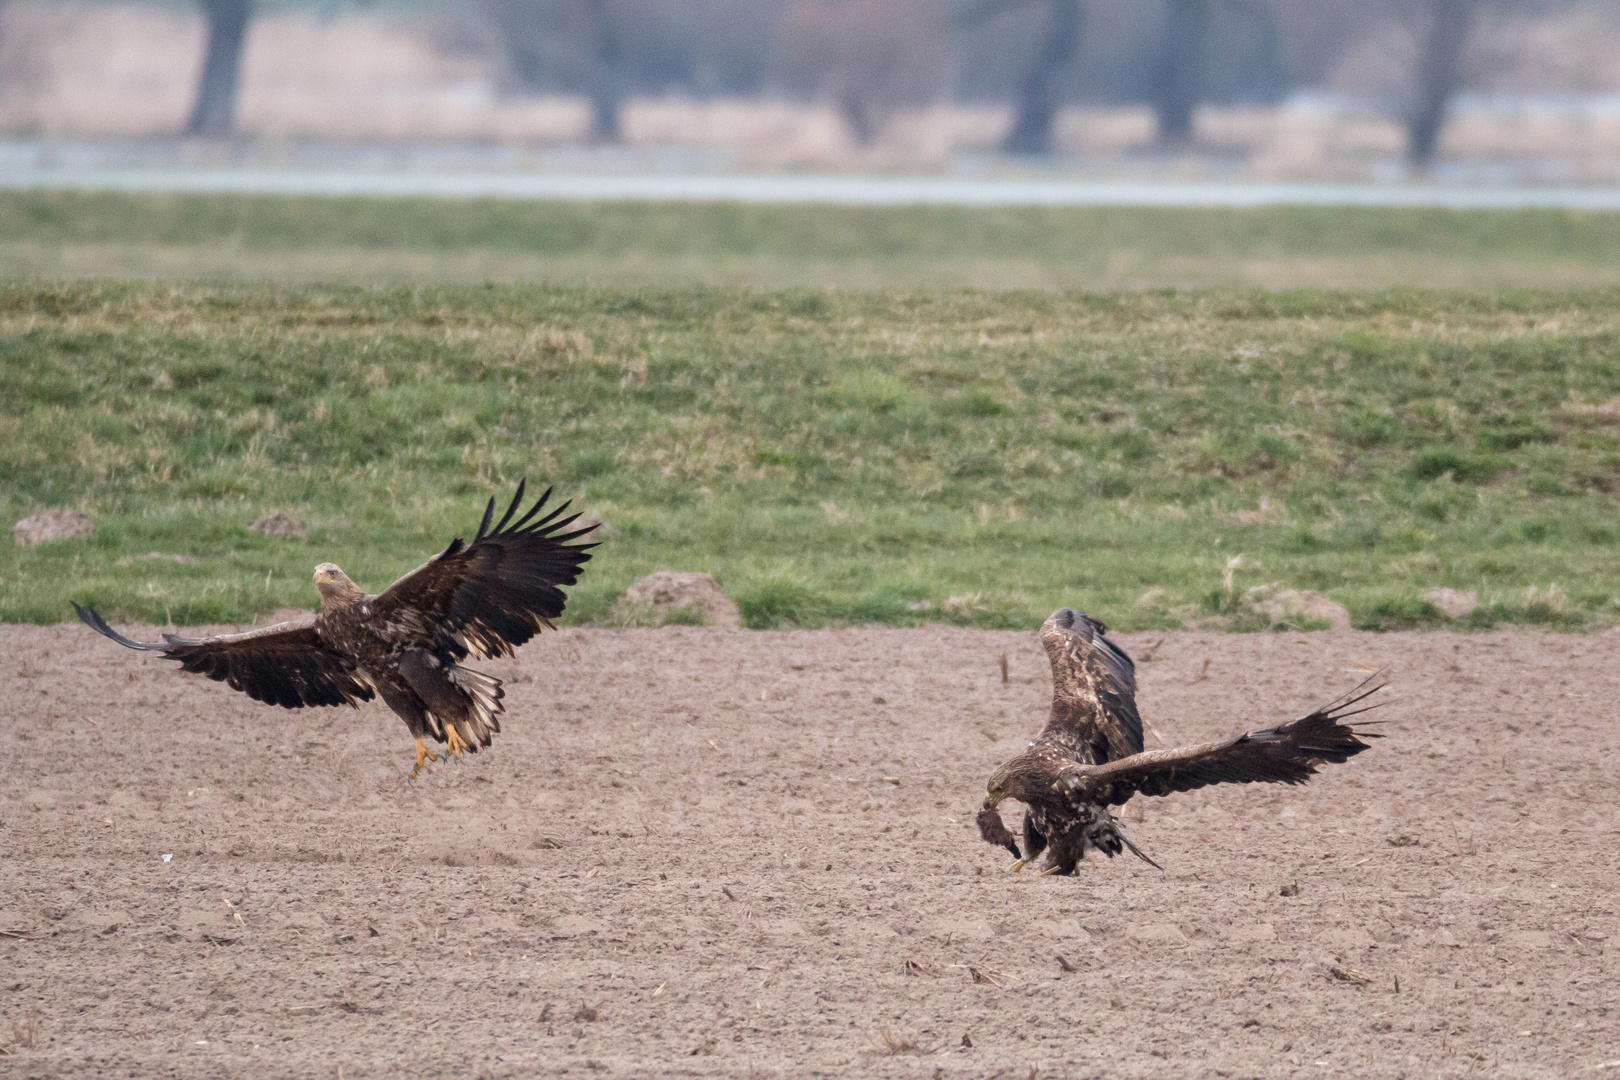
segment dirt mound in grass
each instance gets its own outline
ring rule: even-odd
[[[737,629],[739,625],[739,609],[708,573],[664,571],[657,571],[639,580],[625,592],[624,603],[645,609],[659,617],[666,617],[675,611],[690,611],[696,613],[706,625],[724,629]]]
[[[19,521],[12,526],[12,534],[17,544],[27,547],[49,542],[85,538],[94,534],[94,522],[88,515],[75,510],[58,508],[44,510]]]

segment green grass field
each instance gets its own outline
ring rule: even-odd
[[[1549,210],[1456,212],[1430,209],[1276,208],[1250,210],[1101,208],[1069,209],[855,208],[664,203],[554,203],[505,200],[392,199],[0,192],[0,269],[12,276],[74,277],[91,276],[375,283],[470,283],[541,280],[633,285],[702,283],[759,287],[935,287],[1102,289],[1176,286],[1538,288],[1587,288],[1620,286],[1620,215]]]
[[[1256,624],[1235,597],[1257,583],[1317,589],[1347,605],[1361,627],[1439,624],[1422,592],[1437,585],[1480,591],[1484,604],[1467,626],[1520,621],[1573,629],[1616,622],[1620,597],[1620,292],[1221,292],[748,291],[721,287],[201,285],[15,280],[0,286],[0,524],[49,506],[77,506],[98,522],[94,538],[27,549],[0,543],[0,619],[56,622],[75,598],[121,618],[183,623],[238,622],[279,607],[313,605],[312,565],[330,558],[373,591],[476,524],[484,499],[509,492],[521,476],[550,483],[614,528],[570,605],[573,619],[614,620],[614,598],[640,575],[658,568],[713,571],[754,626],[935,620],[986,626],[1032,626],[1060,603],[1084,608],[1123,628]],[[268,540],[245,525],[275,509],[309,521],[308,540]]]

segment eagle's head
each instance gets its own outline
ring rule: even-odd
[[[354,599],[364,594],[352,581],[335,563],[321,563],[315,569],[313,581],[324,601]]]
[[[984,807],[993,810],[1003,799],[1012,798],[1027,804],[1052,801],[1058,768],[1046,755],[1035,751],[1027,751],[1006,762],[992,774],[987,784]]]
[[[987,783],[987,788],[983,804],[983,808],[992,810],[996,808],[1000,802],[1009,796],[1008,785],[1010,778],[1008,771],[1008,765],[1004,764],[995,772]]]

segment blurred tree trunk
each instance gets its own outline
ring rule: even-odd
[[[1011,154],[1044,155],[1052,153],[1054,123],[1059,105],[1058,79],[1073,57],[1078,45],[1081,19],[1079,0],[1048,0],[1047,24],[1041,44],[1020,85],[1013,125],[1003,143],[1003,149]]]
[[[936,0],[793,0],[781,10],[774,33],[776,73],[788,87],[833,101],[857,146],[874,145],[888,120],[901,111],[936,103],[945,91],[952,63],[948,11]]]
[[[585,8],[589,29],[592,58],[589,92],[592,114],[592,137],[598,141],[617,142],[622,138],[621,115],[624,92],[622,77],[622,45],[621,36],[606,0],[586,0]]]
[[[224,139],[234,132],[241,59],[247,29],[252,13],[252,0],[200,0],[207,22],[206,52],[193,109],[184,129],[185,135]]]
[[[1152,93],[1160,143],[1168,144],[1184,143],[1192,137],[1192,115],[1204,91],[1204,59],[1209,30],[1209,0],[1168,0],[1161,41],[1160,56]]]
[[[1427,167],[1434,158],[1449,103],[1461,80],[1461,56],[1472,26],[1477,0],[1433,0],[1429,30],[1419,62],[1421,67],[1417,75],[1417,99],[1408,126],[1408,159],[1414,166]]]

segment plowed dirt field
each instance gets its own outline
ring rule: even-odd
[[[385,708],[282,712],[66,625],[0,627],[0,1076],[749,1076],[906,1077],[1393,1076],[1620,1077],[1620,634],[1153,634],[1120,638],[1139,659],[1142,711],[1165,742],[1197,741],[1290,718],[1387,667],[1386,739],[1304,787],[1221,788],[1126,806],[1129,833],[1166,871],[1127,857],[1085,863],[1075,879],[1004,875],[1005,853],[980,842],[972,824],[986,776],[1040,726],[1051,690],[1035,635],[935,628],[753,633],[684,628],[547,633],[513,661],[483,665],[507,681],[507,723],[491,749],[407,783],[411,739]]]

